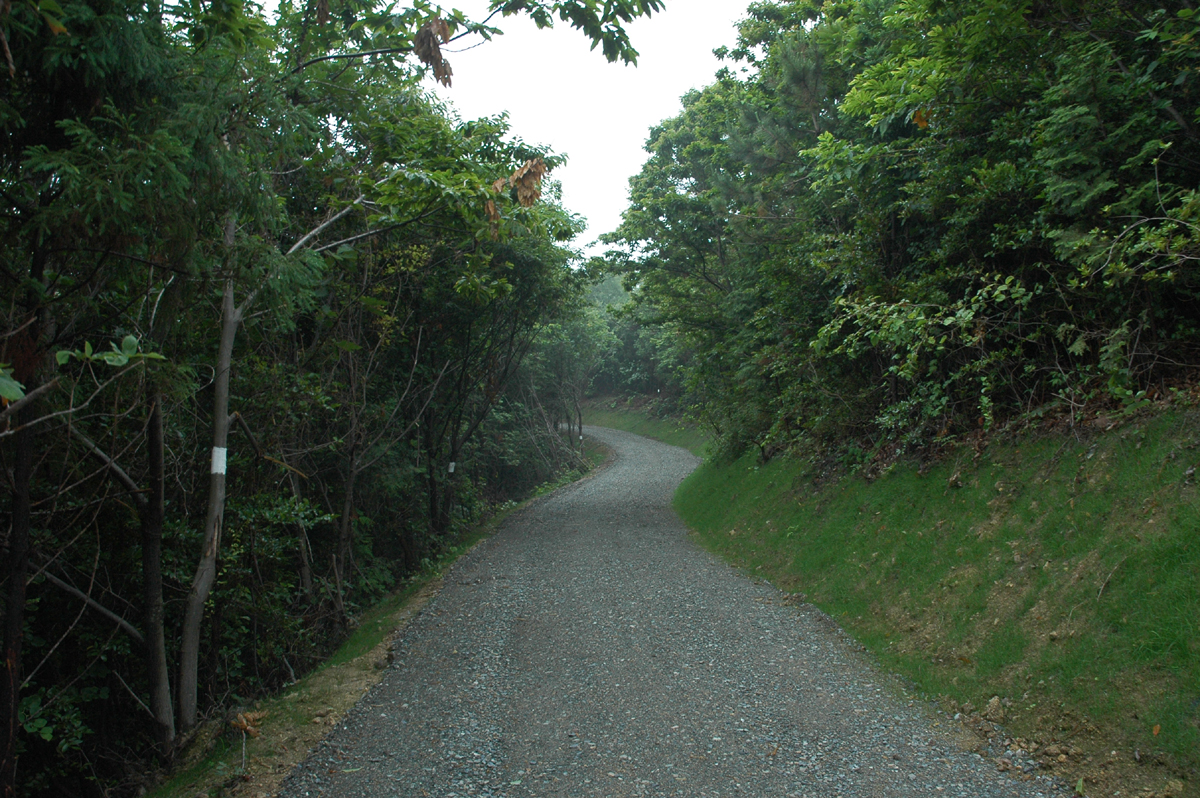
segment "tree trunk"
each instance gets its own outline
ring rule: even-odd
[[[312,570],[312,554],[310,548],[307,531],[302,524],[297,524],[300,560],[300,573],[301,585],[307,598],[310,602],[314,599]],[[288,477],[294,498],[301,500],[302,494],[297,476],[294,472],[289,471]]]
[[[574,407],[577,424],[578,434],[577,440],[571,442],[575,445],[577,445],[581,453],[583,449],[583,422],[582,415],[581,402],[578,392],[574,397]]]
[[[166,654],[161,559],[164,518],[164,447],[161,396],[155,391],[150,397],[151,405],[148,429],[149,495],[147,504],[141,508],[142,555],[145,611],[145,627],[146,665],[150,683],[150,707],[157,723],[156,740],[165,749],[169,749],[175,738],[175,723]]]
[[[344,497],[339,529],[338,553],[335,565],[337,570],[337,580],[340,585],[345,585],[349,583],[349,566],[352,554],[353,534],[353,499],[358,467],[358,457],[353,447],[349,455],[348,472],[344,488]]]
[[[15,435],[13,480],[15,492],[12,501],[12,514],[6,558],[8,562],[7,577],[9,588],[5,615],[3,640],[4,652],[3,672],[0,676],[0,709],[4,716],[0,723],[0,796],[12,798],[16,795],[17,739],[19,733],[18,714],[20,699],[22,636],[25,606],[31,509],[30,491],[34,453],[33,430],[25,426]],[[19,412],[18,424],[27,425],[35,418],[32,405]]]
[[[213,436],[208,503],[201,555],[187,600],[183,625],[180,658],[178,719],[181,729],[187,730],[195,725],[197,718],[198,663],[201,627],[205,605],[215,579],[225,501],[227,440],[231,422],[229,411],[229,389],[232,353],[241,312],[234,304],[234,284],[232,278],[226,280],[223,295],[222,322],[214,385]]]

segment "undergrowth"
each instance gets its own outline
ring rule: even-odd
[[[369,655],[396,631],[397,621],[406,607],[443,574],[457,559],[487,537],[518,503],[509,501],[485,522],[463,532],[456,544],[445,548],[435,559],[426,560],[421,570],[411,575],[400,588],[363,612],[357,619],[354,630],[329,659],[275,696],[255,702],[251,711],[262,716],[261,736],[250,737],[233,730],[227,721],[233,717],[212,721],[200,728],[178,761],[176,772],[148,793],[151,798],[190,798],[231,794],[253,775],[248,762],[270,767],[273,758],[287,752],[287,745],[297,745],[295,731],[320,723],[316,740],[337,717],[356,702],[364,686],[377,682],[380,663],[369,661]],[[589,445],[583,453],[590,464],[604,456]],[[580,473],[572,471],[571,478],[576,480]]]

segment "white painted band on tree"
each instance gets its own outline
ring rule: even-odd
[[[212,450],[212,456],[211,473],[224,475],[226,472],[226,465],[227,449],[222,447],[214,447]]]
[[[448,468],[448,472],[452,474],[455,472],[456,463],[452,461],[449,464]]]

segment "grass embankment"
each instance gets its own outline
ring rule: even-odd
[[[676,496],[676,508],[704,546],[749,572],[805,597],[827,612],[887,665],[957,710],[965,703],[982,709],[994,695],[1003,699],[1005,726],[1031,754],[1075,785],[1081,777],[1085,795],[1200,795],[1200,506],[1193,468],[1200,463],[1200,413],[1171,411],[1084,435],[1049,435],[993,445],[976,458],[971,450],[927,469],[899,464],[871,483],[855,476],[820,485],[806,463],[783,459],[760,466],[752,455],[732,463],[706,463],[684,482]]]
[[[694,426],[670,417],[660,418],[648,412],[644,403],[631,402],[623,399],[599,399],[591,402],[584,407],[584,424],[623,430],[687,449],[697,456],[704,457],[709,441],[702,431]]]

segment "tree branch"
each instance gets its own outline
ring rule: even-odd
[[[85,408],[110,384],[132,369],[141,364],[131,363],[104,382],[99,384],[95,391],[81,404],[71,406],[65,409],[36,418],[25,424],[20,425],[15,428],[0,431],[0,438],[4,438],[14,434],[27,427],[31,427],[61,416],[73,414]]]
[[[248,437],[257,456],[261,459],[267,460],[295,473],[308,481],[309,476],[303,472],[278,459],[266,455],[262,450],[244,418],[238,412],[232,413],[232,419],[238,422],[243,431]]]
[[[147,505],[148,499],[143,495],[142,490],[132,478],[106,453],[72,424],[70,430],[71,434],[78,439],[91,455],[102,462],[112,473],[115,479],[128,489],[141,506]]]
[[[294,253],[310,240],[319,234],[328,227],[349,213],[364,200],[364,195],[360,195],[353,203],[340,211],[328,220],[312,230],[304,236],[291,247],[286,254],[290,255]]]
[[[144,645],[145,641],[142,634],[126,620],[97,602],[88,595],[57,577],[47,570],[43,570],[43,574],[47,580],[66,592],[84,601],[88,606],[107,618],[113,621],[124,631],[139,643]]]
[[[291,70],[289,74],[295,74],[310,66],[324,61],[357,58],[363,58],[375,55],[409,53],[413,51],[414,47],[410,45],[405,47],[385,48],[376,50],[337,54],[323,56],[312,59],[302,64]]]
[[[56,378],[49,382],[31,391],[21,398],[10,404],[2,411],[0,411],[0,421],[17,412],[29,403],[58,385],[58,379]]]
[[[421,220],[430,216],[438,209],[435,208],[428,208],[416,216],[407,220],[366,232],[322,246],[314,250],[315,253],[320,253],[338,246],[355,242],[379,234],[385,233],[405,226]]]

